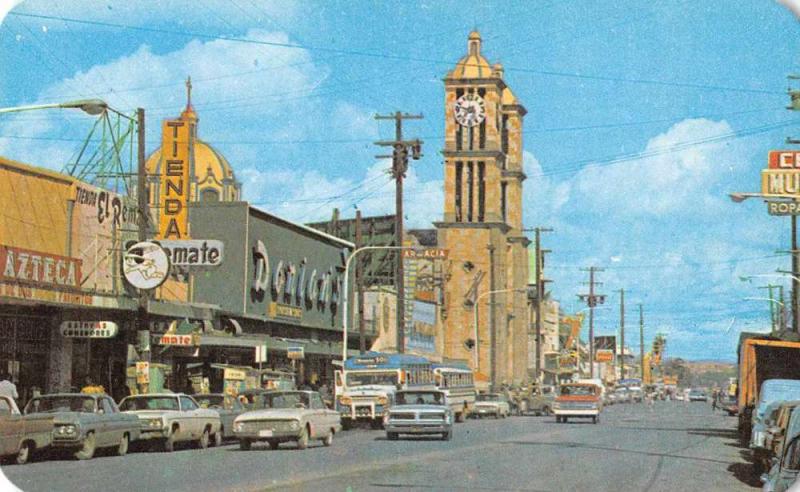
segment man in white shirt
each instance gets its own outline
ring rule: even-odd
[[[0,395],[11,397],[15,400],[19,398],[17,391],[16,385],[12,382],[10,377],[7,373],[3,372],[0,376]]]

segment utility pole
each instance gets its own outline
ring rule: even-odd
[[[605,295],[595,293],[594,287],[603,283],[595,281],[595,273],[605,271],[601,268],[592,266],[588,268],[582,268],[581,271],[589,271],[589,282],[584,284],[589,286],[589,294],[578,294],[579,299],[586,302],[589,309],[589,330],[590,378],[594,378],[594,331],[593,333],[594,308],[598,303],[603,304],[605,301]]]
[[[620,292],[620,333],[621,337],[620,344],[621,345],[620,352],[620,379],[625,379],[625,327],[624,325],[625,317],[624,296],[625,292],[624,288],[620,288],[618,292]]]
[[[148,207],[147,176],[145,161],[145,112],[143,108],[137,108],[137,187],[138,229],[138,241],[143,242],[147,240],[148,236],[150,219]],[[144,290],[139,290],[138,295],[137,326],[137,343],[139,350],[139,361],[150,362],[150,338],[148,312],[147,311],[149,293]]]
[[[359,351],[362,356],[366,350],[365,329],[364,306],[363,271],[362,263],[360,260],[356,262],[355,280],[357,292],[358,313],[359,323]],[[355,241],[356,249],[364,246],[362,232],[361,211],[356,209],[355,224]],[[345,316],[349,315],[347,312]]]
[[[552,250],[541,249],[541,232],[553,232],[553,228],[536,227],[532,229],[522,229],[525,231],[535,231],[535,280],[536,284],[535,323],[535,378],[537,383],[541,383],[542,360],[542,315],[541,311],[545,290],[545,284],[550,281],[544,278],[544,255]]]
[[[800,303],[798,299],[800,296],[800,281],[797,280],[800,275],[800,251],[798,251],[797,228],[797,215],[791,215],[791,230],[792,238],[791,242],[792,266],[792,287],[791,296],[792,318],[792,331],[796,333],[800,332]],[[793,89],[791,86],[791,81],[796,80],[800,80],[800,75],[789,75],[790,87],[786,90],[790,98],[790,105],[786,108],[791,111],[800,111],[800,89]],[[800,139],[787,137],[786,143],[795,145],[800,144]]]
[[[489,242],[487,249],[489,253],[490,289],[491,293],[489,299],[489,326],[490,348],[490,386],[492,391],[496,391],[496,348],[495,317],[494,291],[496,290],[495,283],[495,274],[494,255],[495,247]]]
[[[393,152],[391,156],[382,155],[377,158],[392,158],[392,174],[396,183],[395,240],[398,247],[403,247],[403,180],[408,168],[408,154],[410,148],[413,160],[418,160],[421,156],[421,146],[423,142],[417,139],[413,140],[403,140],[402,124],[403,120],[414,119],[422,119],[424,115],[414,115],[398,111],[393,114],[387,115],[374,115],[375,120],[395,120],[395,141],[376,141],[375,145],[393,147]],[[402,253],[398,252],[396,266],[397,314],[396,318],[397,340],[397,353],[405,353],[404,337],[405,319],[404,270]]]
[[[773,295],[773,290],[782,286],[777,285],[769,284],[765,286],[757,287],[760,289],[768,289],[769,295],[770,304],[771,326],[771,333],[774,334],[778,325],[778,319],[780,311],[775,309],[775,299]]]
[[[638,304],[639,309],[640,329],[640,377],[642,381],[642,384],[644,384],[644,363],[645,365],[644,356],[644,326],[643,311],[643,307],[641,303]]]

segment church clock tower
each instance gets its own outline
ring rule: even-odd
[[[490,65],[483,55],[480,34],[472,31],[468,36],[467,53],[445,77],[445,146],[443,150],[445,173],[444,221],[436,223],[439,244],[449,250],[449,270],[445,290],[445,358],[466,360],[493,384],[518,383],[527,379],[528,317],[526,286],[528,281],[527,240],[522,231],[522,188],[525,177],[522,164],[522,125],[526,111],[505,83],[502,64]],[[476,301],[478,305],[477,338],[473,318]]]

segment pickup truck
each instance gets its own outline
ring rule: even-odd
[[[561,385],[559,395],[555,400],[553,410],[556,417],[556,422],[561,423],[566,423],[569,418],[591,418],[595,424],[600,420],[600,416],[603,406],[601,395],[602,388],[592,383],[566,383]]]

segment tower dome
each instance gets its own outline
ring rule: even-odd
[[[473,30],[468,37],[467,55],[460,59],[453,70],[448,75],[449,78],[461,79],[488,78],[493,76],[493,71],[491,66],[487,60],[481,55],[481,45],[482,41],[479,32]]]

